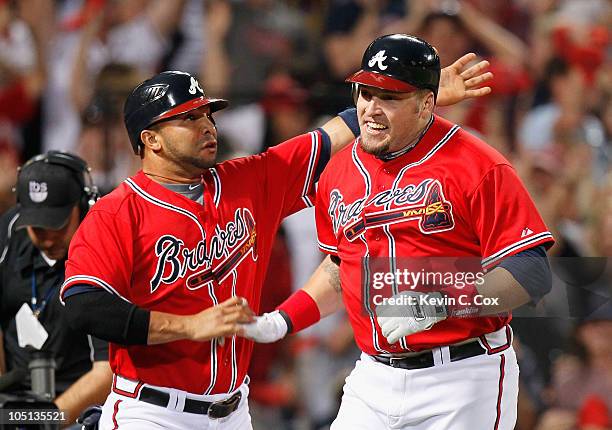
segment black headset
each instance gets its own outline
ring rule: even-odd
[[[19,183],[19,175],[22,170],[33,163],[42,162],[63,166],[75,173],[82,190],[82,196],[79,202],[80,218],[83,219],[89,210],[100,197],[100,194],[97,186],[93,184],[91,173],[91,169],[83,159],[67,152],[52,150],[46,153],[37,155],[28,160],[24,165],[18,168],[17,183]],[[18,193],[16,192],[17,200],[19,204]],[[17,191],[15,186],[12,191]]]

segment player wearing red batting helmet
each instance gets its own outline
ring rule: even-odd
[[[360,137],[331,160],[317,187],[316,217],[319,248],[329,256],[303,289],[292,296],[273,313],[266,314],[246,325],[245,336],[261,342],[269,342],[306,327],[338,308],[342,299],[363,355],[346,381],[341,407],[331,429],[437,429],[441,428],[512,429],[517,418],[518,366],[511,343],[510,310],[529,301],[535,302],[550,290],[551,280],[545,251],[554,242],[517,174],[506,159],[481,140],[434,113],[441,71],[438,55],[430,44],[411,35],[395,34],[376,38],[364,52],[361,69],[346,80],[356,85],[355,94]]]

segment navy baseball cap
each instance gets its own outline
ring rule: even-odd
[[[78,177],[77,173],[63,165],[48,162],[45,158],[26,163],[19,173],[16,186],[17,200],[20,206],[20,215],[15,224],[15,228],[23,228],[29,226],[57,230],[65,226],[73,209],[79,202],[83,194],[84,183]]]

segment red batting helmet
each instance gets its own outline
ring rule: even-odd
[[[225,99],[210,98],[206,96],[197,79],[191,74],[178,71],[165,71],[143,82],[134,89],[128,97],[124,105],[124,120],[134,152],[138,154],[142,143],[140,137],[141,132],[155,123],[187,112],[200,107],[209,105],[212,113],[224,108],[229,104]]]

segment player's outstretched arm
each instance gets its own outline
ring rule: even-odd
[[[182,316],[154,311],[152,310],[149,325],[148,344],[156,344],[185,339],[196,341],[208,341],[214,338],[231,337],[241,332],[242,324],[254,321],[254,314],[245,299],[240,297],[233,297],[217,305],[206,309],[195,315]]]
[[[352,130],[342,118],[337,116],[327,122],[321,127],[329,136],[331,143],[331,154],[332,156],[353,141],[356,136]],[[356,123],[356,114],[354,120]]]
[[[471,318],[504,313],[530,302],[536,303],[552,289],[552,277],[544,246],[538,246],[523,251],[502,261],[499,265],[485,274],[481,284],[447,288],[438,292],[402,291],[394,296],[401,305],[379,305],[376,309],[377,319],[382,332],[390,344],[396,343],[400,338],[430,329],[435,324],[449,317],[460,318]]]
[[[341,286],[339,268],[339,260],[333,261],[331,256],[327,256],[311,276],[302,289],[302,290],[310,295],[317,305],[321,318],[328,316],[334,313],[342,307]]]
[[[338,265],[328,255],[309,279],[303,288],[295,293],[290,297],[273,312],[265,314],[256,318],[255,322],[244,325],[244,329],[241,335],[257,342],[264,343],[276,342],[284,337],[289,333],[295,333],[306,328],[338,310],[342,305],[340,279]]]
[[[141,345],[165,343],[177,340],[207,341],[216,338],[230,337],[238,333],[242,327],[241,323],[252,322],[254,315],[245,299],[240,297],[233,297],[215,306],[206,309],[194,315],[176,315],[143,309],[103,290],[99,290],[70,295],[64,298],[68,317],[69,324],[76,330],[84,332],[106,341],[124,345]],[[84,284],[84,288],[92,288]]]
[[[530,301],[529,294],[515,279],[510,272],[500,266],[485,275],[483,285],[478,288],[474,285],[460,288],[451,288],[442,293],[438,292],[403,291],[393,296],[396,302],[403,303],[399,305],[380,305],[376,307],[377,320],[382,333],[390,344],[396,343],[403,337],[431,329],[435,324],[449,317],[462,318],[470,318],[507,312]]]

